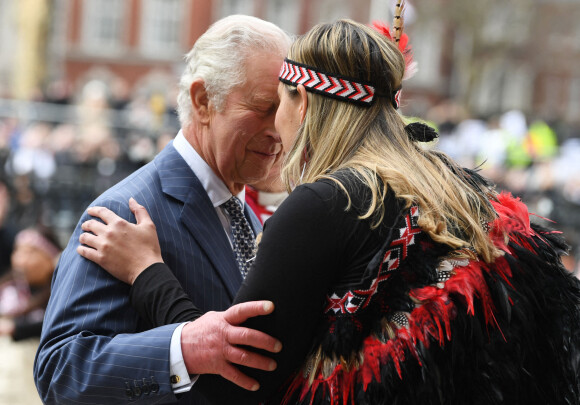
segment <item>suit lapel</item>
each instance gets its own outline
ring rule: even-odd
[[[215,209],[203,187],[191,169],[172,145],[168,145],[159,156],[158,169],[163,191],[167,194],[179,200],[184,203],[181,214],[181,220],[192,236],[207,255],[230,295],[232,299],[236,294],[242,280],[232,249]]]
[[[243,204],[245,207],[244,212],[245,210],[245,215],[248,220],[253,231],[255,235],[258,235],[262,230],[262,225],[260,222],[258,218],[251,208],[248,203]]]

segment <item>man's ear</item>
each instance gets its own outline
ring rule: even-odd
[[[304,120],[308,106],[308,101],[307,92],[304,86],[304,85],[301,84],[297,86],[297,90],[299,94],[300,100],[299,110],[300,118],[300,123],[302,124]]]
[[[192,105],[192,110],[193,114],[196,118],[196,121],[202,124],[208,124],[210,119],[210,113],[209,98],[207,92],[205,88],[205,84],[202,79],[198,79],[193,81],[190,87],[190,97]]]

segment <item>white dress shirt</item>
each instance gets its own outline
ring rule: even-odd
[[[177,151],[183,158],[199,180],[213,205],[221,222],[225,232],[233,249],[233,238],[229,216],[225,210],[220,206],[231,198],[232,194],[228,188],[185,138],[181,130],[173,140],[173,145]],[[174,393],[181,393],[189,391],[193,385],[197,380],[198,376],[190,377],[186,368],[181,349],[181,332],[185,323],[182,323],[174,332],[172,336],[170,350],[170,374],[174,382],[172,386]],[[244,205],[245,203],[245,187],[237,196]]]

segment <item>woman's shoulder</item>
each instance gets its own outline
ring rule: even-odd
[[[288,204],[304,203],[312,209],[317,205],[324,209],[338,209],[342,211],[352,202],[357,202],[365,197],[362,195],[363,185],[361,181],[356,185],[356,180],[347,174],[340,173],[338,176],[333,175],[328,177],[323,178],[311,183],[305,183],[298,186],[292,191],[287,199]]]
[[[359,194],[369,187],[359,178],[353,170],[347,169],[343,169],[333,173],[314,182],[303,184],[296,188],[296,190],[308,190],[313,193],[323,196],[329,196],[336,197],[337,194],[342,195],[346,198],[346,195]]]

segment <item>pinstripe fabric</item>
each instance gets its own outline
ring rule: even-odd
[[[127,388],[142,387],[137,391],[136,403],[177,403],[200,404],[205,403],[191,393],[181,395],[178,402],[171,389],[169,378],[169,350],[171,335],[177,325],[170,325],[146,331],[128,302],[129,287],[110,276],[101,268],[76,253],[81,224],[90,217],[84,212],[59,262],[53,278],[53,288],[45,319],[39,350],[35,362],[34,372],[38,390],[46,404],[115,404],[128,402]],[[131,196],[146,207],[156,225],[164,260],[172,269],[196,305],[203,310],[222,310],[228,307],[242,281],[230,244],[207,194],[187,164],[170,144],[151,162],[103,194],[91,204],[105,206],[124,218],[136,222],[128,207],[128,200]],[[248,214],[255,231],[260,229],[259,220],[249,211]],[[160,385],[157,392],[148,392],[153,380]]]

